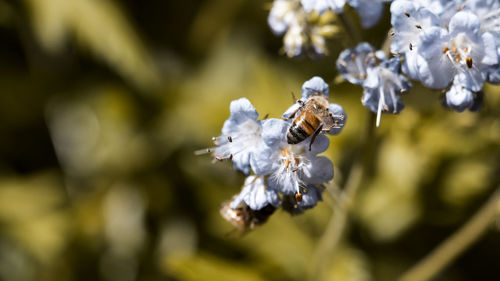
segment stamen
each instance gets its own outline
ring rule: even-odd
[[[468,48],[467,47],[462,50],[466,53],[468,52]]]
[[[403,94],[407,92],[407,89],[404,88],[400,90],[400,93]]]
[[[443,54],[449,51],[449,47],[445,46],[447,47],[444,47],[442,53],[443,51]]]
[[[380,95],[379,100],[377,112],[376,123],[376,127],[379,127],[381,115],[383,104],[383,100],[381,96]],[[383,95],[383,92],[380,90],[381,93],[379,94]]]
[[[229,160],[232,160],[233,156],[233,154],[230,154],[229,156]]]
[[[288,157],[290,154],[288,150],[287,149],[283,149],[281,152],[284,157]]]
[[[289,167],[290,161],[288,158],[285,160],[285,166],[287,170]]]
[[[297,202],[302,202],[303,198],[303,197],[301,193],[296,193],[295,196]]]
[[[347,66],[346,62],[342,61],[339,61],[339,64],[344,67],[347,68]]]
[[[394,36],[395,35],[395,31],[391,31],[390,34],[390,36]]]
[[[410,51],[413,50],[413,46],[411,42],[410,41],[409,46]]]
[[[459,63],[461,59],[460,55],[459,55],[455,57],[455,62],[458,63]]]
[[[473,62],[471,57],[467,57],[466,59],[466,63],[468,68],[472,68],[472,66]]]
[[[410,15],[406,10],[404,13],[409,19]]]
[[[421,29],[422,29],[422,26],[417,24],[418,25],[415,25],[416,28]]]
[[[453,46],[452,49],[452,53],[455,54],[457,53],[457,49],[456,46]]]
[[[232,142],[232,138],[233,137],[229,136],[227,138],[229,142]]]

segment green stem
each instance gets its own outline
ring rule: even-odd
[[[344,33],[348,36],[345,36],[349,39],[351,47],[356,45],[361,42],[361,35],[359,29],[356,24],[352,21],[351,17],[348,14],[347,15],[345,9],[342,13],[338,14],[338,18],[343,27],[344,31]]]
[[[412,268],[401,276],[400,281],[420,281],[429,280],[441,271],[463,252],[467,249],[484,234],[487,229],[499,214],[500,200],[500,188],[498,188],[490,198],[469,221],[434,250],[427,256]]]

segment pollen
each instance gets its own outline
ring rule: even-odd
[[[283,149],[281,152],[284,157],[288,157],[290,154],[290,153],[287,149]]]
[[[417,24],[418,25],[415,25],[416,28],[421,29],[422,29],[422,26]]]
[[[408,17],[410,17],[410,14],[406,11],[403,13]]]
[[[413,46],[411,42],[410,41],[409,46],[410,51],[413,50]]]
[[[297,193],[296,192],[295,197],[297,201],[298,202],[302,202],[303,198],[303,195],[301,193]]]
[[[443,51],[443,54],[448,52],[449,51],[449,47],[445,46],[447,47],[444,47],[442,53]]]
[[[466,63],[468,68],[472,68],[472,66],[473,62],[471,57],[467,57],[466,59]]]

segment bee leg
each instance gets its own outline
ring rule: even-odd
[[[322,123],[314,133],[312,136],[309,147],[309,151],[311,151],[312,144],[313,144],[316,137],[322,130],[323,125]]]
[[[298,108],[291,114],[287,117],[282,119],[286,120],[289,120],[295,117],[296,113],[301,110],[304,104],[305,103],[301,100],[297,100],[297,101],[300,105],[299,108]]]

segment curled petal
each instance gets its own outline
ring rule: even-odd
[[[320,77],[316,76],[314,76],[303,84],[302,87],[302,99],[308,99],[311,95],[319,92],[320,93],[328,97],[329,97],[329,87],[327,83]]]

